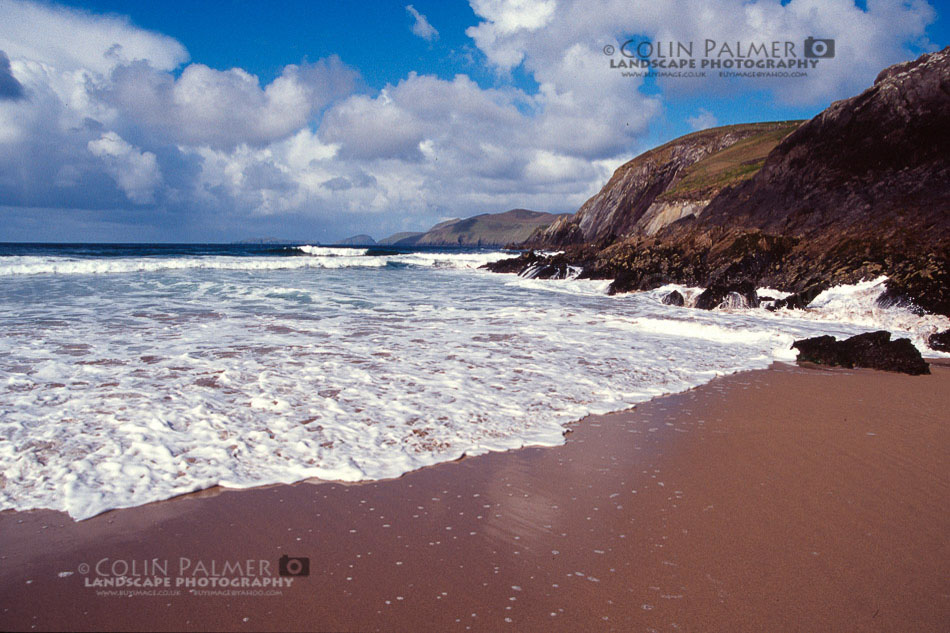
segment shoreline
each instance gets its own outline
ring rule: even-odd
[[[944,577],[950,558],[944,535],[950,531],[950,485],[946,472],[950,433],[940,422],[950,404],[950,365],[931,359],[931,376],[914,377],[863,370],[824,370],[785,365],[724,376],[689,391],[657,398],[627,410],[572,423],[564,445],[485,454],[415,470],[395,479],[354,484],[305,482],[239,490],[215,488],[144,506],[111,511],[78,523],[61,513],[45,510],[0,513],[0,595],[0,628],[22,630],[113,628],[125,631],[157,627],[228,630],[486,630],[511,626],[523,629],[710,629],[817,628],[938,630],[950,620],[950,591]],[[223,561],[251,558],[276,562],[282,554],[310,557],[310,574],[275,596],[102,597],[84,586],[77,566],[102,559]]]

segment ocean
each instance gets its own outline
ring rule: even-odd
[[[135,506],[218,485],[238,488],[311,479],[355,481],[389,478],[429,465],[492,451],[563,444],[566,425],[585,416],[628,408],[658,395],[691,389],[718,376],[793,360],[792,340],[822,334],[845,336],[881,328],[911,339],[922,349],[926,334],[950,326],[947,319],[874,306],[884,278],[826,291],[812,305],[814,310],[771,313],[763,309],[699,310],[662,305],[661,298],[674,287],[691,298],[701,290],[672,286],[642,293],[607,297],[607,281],[530,279],[487,272],[477,267],[512,253],[480,250],[395,250],[307,246],[154,245],[0,245],[0,510],[46,508],[63,511],[79,521],[110,509]]]

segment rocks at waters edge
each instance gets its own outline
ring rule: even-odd
[[[700,309],[711,310],[721,306],[739,308],[753,308],[758,307],[759,301],[754,283],[748,280],[732,284],[716,283],[704,290],[696,300],[695,307]]]
[[[579,271],[579,267],[571,264],[562,254],[548,255],[542,255],[534,251],[525,251],[516,257],[499,260],[485,264],[479,267],[498,273],[514,273],[529,279],[567,279],[573,277]]]
[[[798,363],[807,362],[823,365],[850,368],[859,367],[917,375],[930,374],[929,366],[909,339],[890,340],[890,333],[886,331],[879,331],[854,336],[839,342],[832,336],[823,336],[795,341],[791,347],[799,350]]]
[[[766,308],[773,311],[783,308],[792,309],[804,309],[826,288],[826,284],[815,284],[798,293],[794,293],[782,299],[776,300],[774,304]]]
[[[950,329],[931,335],[928,340],[928,346],[935,350],[945,352],[950,352]]]
[[[513,273],[518,274],[529,267],[538,263],[541,258],[535,251],[525,251],[516,257],[508,258],[485,264],[479,267],[497,273]]]
[[[683,295],[674,289],[672,292],[671,292],[662,299],[662,303],[666,305],[679,306],[681,307],[685,305],[685,301]]]

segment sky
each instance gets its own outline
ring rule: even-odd
[[[327,243],[364,232],[378,239],[399,231],[424,230],[443,219],[522,208],[558,213],[572,212],[601,188],[615,168],[645,150],[694,130],[742,122],[810,118],[835,101],[864,91],[884,67],[948,45],[950,29],[944,6],[922,0],[719,0],[500,0],[384,2],[245,2],[224,0],[143,2],[108,0],[49,2],[0,0],[0,241],[107,242],[226,242],[259,236]],[[723,69],[677,68],[655,77],[624,67],[632,43],[647,43],[646,60],[698,64],[741,59],[750,44],[780,42],[778,53],[752,52],[752,60],[790,60],[810,65],[803,70],[771,70],[772,76],[723,76]],[[808,37],[834,41],[834,56],[818,57],[805,55]],[[692,43],[693,51],[661,57],[663,43]]]

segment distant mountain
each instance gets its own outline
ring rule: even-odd
[[[378,244],[371,236],[364,234],[359,234],[361,235],[352,236],[337,242],[338,245],[355,246],[372,246]]]
[[[383,241],[388,244],[405,247],[414,246],[433,246],[502,247],[508,244],[523,242],[536,231],[550,225],[566,215],[558,215],[521,209],[514,209],[500,214],[483,214],[465,219],[454,219],[437,224],[428,231],[420,234],[411,234],[407,237],[392,241],[396,236]]]
[[[400,232],[382,239],[377,242],[377,245],[394,245],[399,241],[423,235],[423,232]]]

